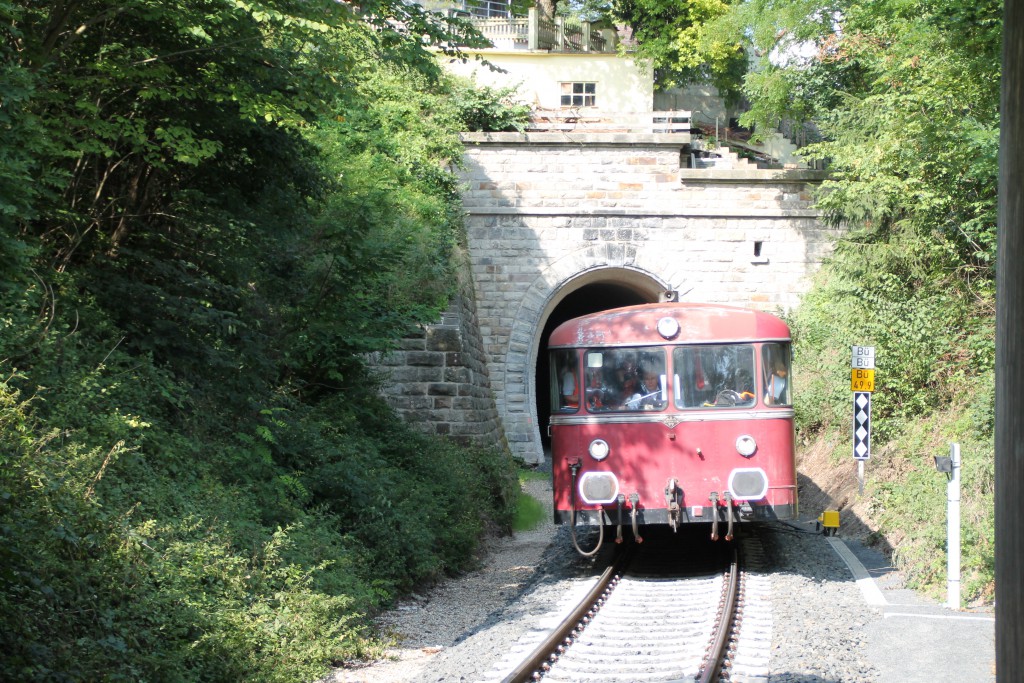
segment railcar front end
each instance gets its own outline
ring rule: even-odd
[[[731,538],[735,524],[797,517],[789,330],[783,321],[770,314],[732,307],[673,303],[628,307],[574,319],[557,327],[550,336],[552,409],[550,422],[555,523],[609,526],[630,527],[639,540],[641,525],[709,524],[711,536]]]

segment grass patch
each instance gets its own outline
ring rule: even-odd
[[[537,499],[525,493],[520,493],[517,502],[516,513],[512,523],[512,527],[514,531],[526,531],[534,529],[542,519],[545,513],[543,506]]]
[[[530,481],[550,481],[552,473],[535,469],[528,469],[522,468],[518,470],[518,477],[521,484]]]

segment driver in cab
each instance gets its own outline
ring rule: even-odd
[[[626,403],[627,408],[633,410],[659,410],[664,408],[660,383],[660,376],[655,370],[645,369],[642,373],[638,393],[633,394]]]

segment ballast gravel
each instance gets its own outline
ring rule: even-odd
[[[866,659],[866,625],[879,617],[866,603],[849,570],[820,534],[777,523],[761,536],[767,557],[765,572],[770,577],[772,597],[772,645],[769,683],[819,683],[825,681],[855,683],[879,681],[878,672]]]
[[[566,528],[552,525],[550,513],[537,529],[490,542],[481,568],[406,601],[380,619],[380,629],[396,638],[396,646],[386,659],[361,668],[339,668],[322,683],[420,683],[498,680],[517,648],[529,650],[521,641],[556,615],[584,585],[597,578],[601,566],[576,554]],[[765,559],[755,572],[768,577],[771,587],[771,629],[770,676],[733,677],[734,683],[747,679],[755,683],[880,683],[879,673],[865,658],[865,625],[879,618],[879,612],[866,604],[847,567],[820,534],[813,533],[813,525],[774,525],[761,536]],[[528,482],[526,492],[550,508],[550,485],[545,481]]]

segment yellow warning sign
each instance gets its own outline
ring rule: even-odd
[[[873,392],[875,383],[874,378],[874,369],[851,369],[851,391],[860,392]]]

